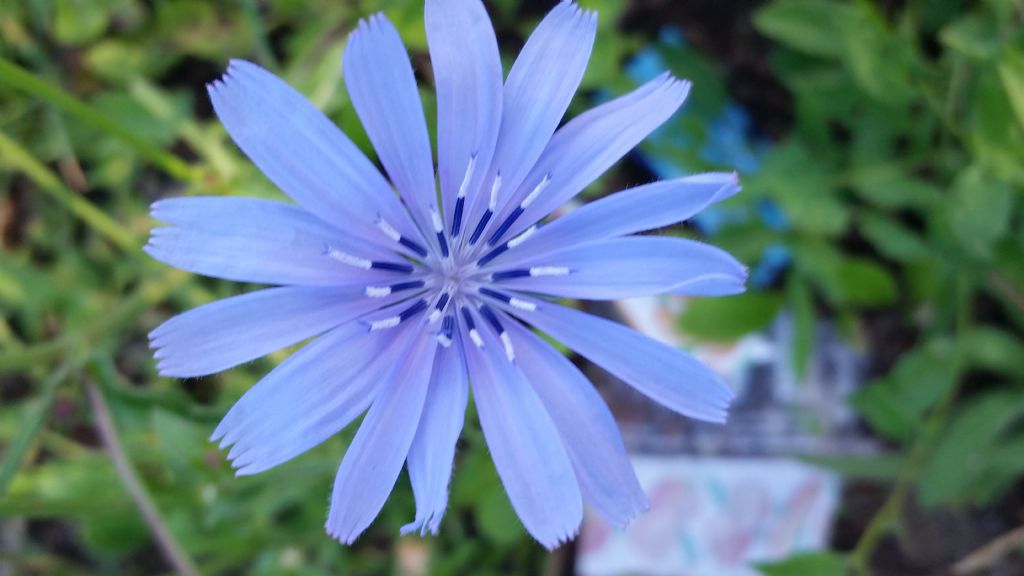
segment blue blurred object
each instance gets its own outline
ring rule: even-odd
[[[769,141],[754,133],[750,116],[740,104],[730,101],[724,103],[717,114],[701,123],[706,129],[703,142],[695,142],[695,136],[677,126],[664,126],[647,139],[658,148],[681,148],[698,146],[698,157],[709,164],[735,170],[741,174],[750,174],[760,169],[761,159],[770,145]],[[752,206],[718,205],[705,210],[694,219],[693,223],[703,235],[713,235],[729,225],[744,223],[756,218],[773,230],[786,230],[789,226],[788,219],[776,203],[763,199]],[[752,265],[750,285],[761,287],[771,284],[790,262],[790,256],[785,246],[774,244],[765,249],[759,262]],[[648,81],[670,66],[654,44],[640,51],[625,68],[629,77],[638,83]],[[693,173],[693,167],[681,165],[677,159],[665,154],[657,154],[640,147],[636,154],[659,179],[677,178]],[[688,49],[683,33],[676,26],[667,26],[660,31],[658,43],[679,49]],[[693,113],[685,106],[676,119],[683,118]]]

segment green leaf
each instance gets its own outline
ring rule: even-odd
[[[895,282],[890,274],[885,268],[870,260],[859,258],[850,258],[832,246],[821,242],[804,242],[792,246],[795,264],[802,275],[814,281],[827,299],[837,306],[861,306],[866,307],[886,305],[894,301],[897,293]]]
[[[832,185],[831,176],[826,166],[808,150],[796,143],[791,142],[774,149],[766,155],[761,170],[743,182],[746,190],[754,196],[767,196],[779,204],[794,228],[814,235],[837,236],[846,229],[849,214],[846,207],[837,195]]]
[[[835,2],[823,0],[778,0],[767,3],[754,14],[753,22],[756,28],[763,34],[791,48],[811,55],[828,58],[838,58],[842,52],[842,45],[836,41],[838,34],[838,23],[850,12],[847,7]]]
[[[1024,378],[1024,341],[1011,333],[997,328],[985,326],[975,326],[965,332],[959,339],[966,360],[971,366],[1002,373],[1017,378]]]
[[[1005,234],[1009,226],[1014,201],[1013,190],[1006,182],[995,177],[982,167],[972,166],[961,172],[953,186],[952,194],[947,206],[947,215],[954,234],[970,254],[983,259],[991,258],[993,244]]]
[[[938,338],[926,342],[905,353],[889,374],[871,382],[850,396],[850,402],[865,418],[874,430],[891,439],[903,441],[909,440],[917,430],[926,411],[933,407],[938,400],[945,395],[958,378],[961,369],[958,357],[958,342]]]
[[[960,502],[969,494],[971,484],[981,478],[987,470],[986,459],[989,449],[995,446],[1001,434],[1024,414],[1024,395],[1017,390],[991,393],[969,403],[957,411],[939,440],[921,475],[920,495],[922,503],[928,506]]]
[[[885,379],[869,383],[850,397],[849,402],[865,419],[874,431],[888,438],[905,442],[912,438],[919,423],[912,414],[901,404],[895,390],[894,391]]]
[[[873,165],[855,170],[849,177],[850,184],[858,195],[875,206],[888,209],[914,208],[927,209],[942,202],[942,191],[931,183],[912,176],[898,167],[891,165]]]
[[[999,73],[1009,101],[1021,128],[1024,128],[1024,55],[1008,49],[1004,53],[998,67]]]
[[[847,572],[846,563],[843,556],[828,552],[810,553],[792,556],[780,562],[759,564],[755,567],[766,576],[845,576]]]
[[[99,37],[107,27],[109,3],[101,0],[56,0],[55,7],[54,36],[60,42],[66,44],[80,44]]]
[[[1009,99],[1008,93],[1001,79],[995,70],[990,68],[979,71],[978,78],[973,91],[969,120],[969,134],[972,151],[977,158],[998,177],[1012,179],[1019,185],[1024,185],[1024,165],[1021,161],[1020,151],[1024,148],[1024,132],[1019,123],[1010,121],[1015,115],[1015,110]]]
[[[861,232],[881,254],[893,260],[902,262],[926,259],[931,254],[926,242],[915,233],[892,219],[879,212],[869,211],[862,213],[859,217],[859,226]]]
[[[955,51],[975,59],[982,60],[990,58],[996,54],[999,48],[998,30],[990,20],[976,13],[971,13],[948,25],[940,31],[939,37],[943,44]]]
[[[877,13],[871,4],[859,3],[842,22],[841,32],[836,39],[844,47],[843,56],[852,75],[863,91],[878,101],[887,104],[902,104],[917,95],[910,81],[909,66],[911,47],[909,43],[895,34],[887,25],[883,16]]]
[[[766,327],[775,317],[779,311],[783,302],[781,295],[773,293],[751,293],[723,298],[704,298],[690,301],[678,320],[680,328],[689,335],[701,340],[716,341],[733,341],[749,333]]]

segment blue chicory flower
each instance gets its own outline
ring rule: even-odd
[[[251,198],[197,197],[155,202],[152,215],[171,226],[154,229],[146,249],[154,258],[187,271],[228,280],[278,285],[205,305],[169,320],[150,334],[161,375],[189,378],[217,372],[316,337],[248,390],[214,432],[240,476],[265,471],[318,445],[366,412],[337,474],[325,529],[341,542],[351,543],[373,522],[406,465],[416,500],[416,519],[401,532],[436,533],[447,504],[447,489],[470,386],[497,472],[525,528],[543,545],[552,549],[578,532],[584,501],[611,523],[622,527],[648,506],[610,412],[585,376],[566,358],[526,326],[541,330],[658,402],[688,417],[722,423],[733,394],[720,377],[686,353],[613,322],[554,303],[552,296],[601,300],[667,293],[712,296],[742,292],[747,270],[729,255],[713,247],[685,239],[635,234],[677,223],[739,190],[736,174],[703,174],[641,186],[598,200],[538,228],[535,224],[582,190],[680,108],[691,85],[666,74],[557,128],[584,73],[596,33],[596,15],[566,1],[554,7],[531,36],[504,82],[495,35],[481,0],[426,0],[425,22],[437,94],[439,196],[427,128],[410,61],[396,30],[382,14],[361,22],[344,51],[344,79],[353,104],[387,173],[387,180],[341,131],[295,90],[255,64],[237,60],[209,90],[216,113],[237,145],[295,204]]]

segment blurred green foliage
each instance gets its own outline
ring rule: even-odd
[[[203,380],[180,382],[157,378],[144,335],[171,314],[247,288],[194,277],[152,263],[138,250],[151,224],[145,208],[158,197],[198,193],[278,197],[278,192],[230,144],[199,87],[217,76],[232,56],[252,59],[274,70],[311,99],[369,154],[373,151],[337,80],[344,39],[360,16],[386,10],[414,54],[415,67],[429,80],[420,0],[368,0],[361,2],[142,0],[0,0],[0,188],[8,192],[0,211],[5,246],[0,261],[0,375],[7,389],[25,391],[0,404],[0,518],[70,519],[76,548],[70,555],[31,545],[1,558],[25,573],[152,573],[158,565],[148,529],[98,444],[82,384],[98,386],[112,411],[130,460],[175,538],[205,573],[393,573],[400,558],[429,557],[429,574],[538,573],[548,559],[524,533],[504,496],[472,414],[462,444],[448,514],[438,539],[395,539],[399,526],[412,518],[412,494],[403,478],[375,525],[352,548],[341,547],[322,533],[327,494],[351,430],[272,472],[237,480],[207,436],[229,405],[288,351]],[[1024,6],[1012,0],[969,3],[908,0],[885,10],[868,1],[771,0],[756,13],[755,27],[775,43],[770,69],[792,95],[793,123],[730,205],[772,201],[785,212],[790,226],[779,231],[755,222],[730,225],[714,241],[750,263],[775,243],[788,248],[793,265],[778,285],[740,298],[696,301],[681,321],[697,336],[724,341],[766,325],[783,306],[793,311],[798,329],[792,361],[802,367],[812,352],[814,318],[827,315],[878,359],[871,382],[850,401],[876,433],[897,450],[887,457],[821,460],[843,473],[893,481],[893,494],[847,560],[863,572],[880,537],[898,526],[900,506],[910,496],[932,507],[990,503],[1024,475],[1024,391],[1024,217]],[[713,168],[695,152],[728,97],[726,70],[691,49],[655,44],[675,73],[696,81],[689,108],[672,125],[686,140],[645,148],[692,170]],[[621,64],[648,41],[618,29],[624,0],[582,0],[601,14],[598,42],[574,112],[587,106],[590,92],[623,92],[634,86]],[[515,0],[491,2],[506,65],[541,13],[523,13]],[[763,568],[767,574],[840,574],[847,559],[822,553]],[[435,110],[428,81],[421,89],[428,120]],[[899,326],[895,336],[878,326]]]

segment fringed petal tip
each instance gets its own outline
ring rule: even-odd
[[[651,506],[650,501],[641,491],[639,495],[630,502],[628,511],[628,515],[617,519],[613,519],[601,516],[608,524],[620,530],[626,530],[632,523],[636,519],[643,514],[649,511]]]
[[[542,540],[538,539],[538,541],[547,551],[552,552],[563,545],[575,539],[579,534],[582,525],[582,521],[574,526],[568,528],[564,531],[556,535],[553,540]]]
[[[443,516],[443,510],[439,513],[433,513],[421,519],[417,519],[410,523],[405,525],[400,528],[400,536],[406,536],[416,533],[421,537],[432,536],[438,536],[440,523]]]

